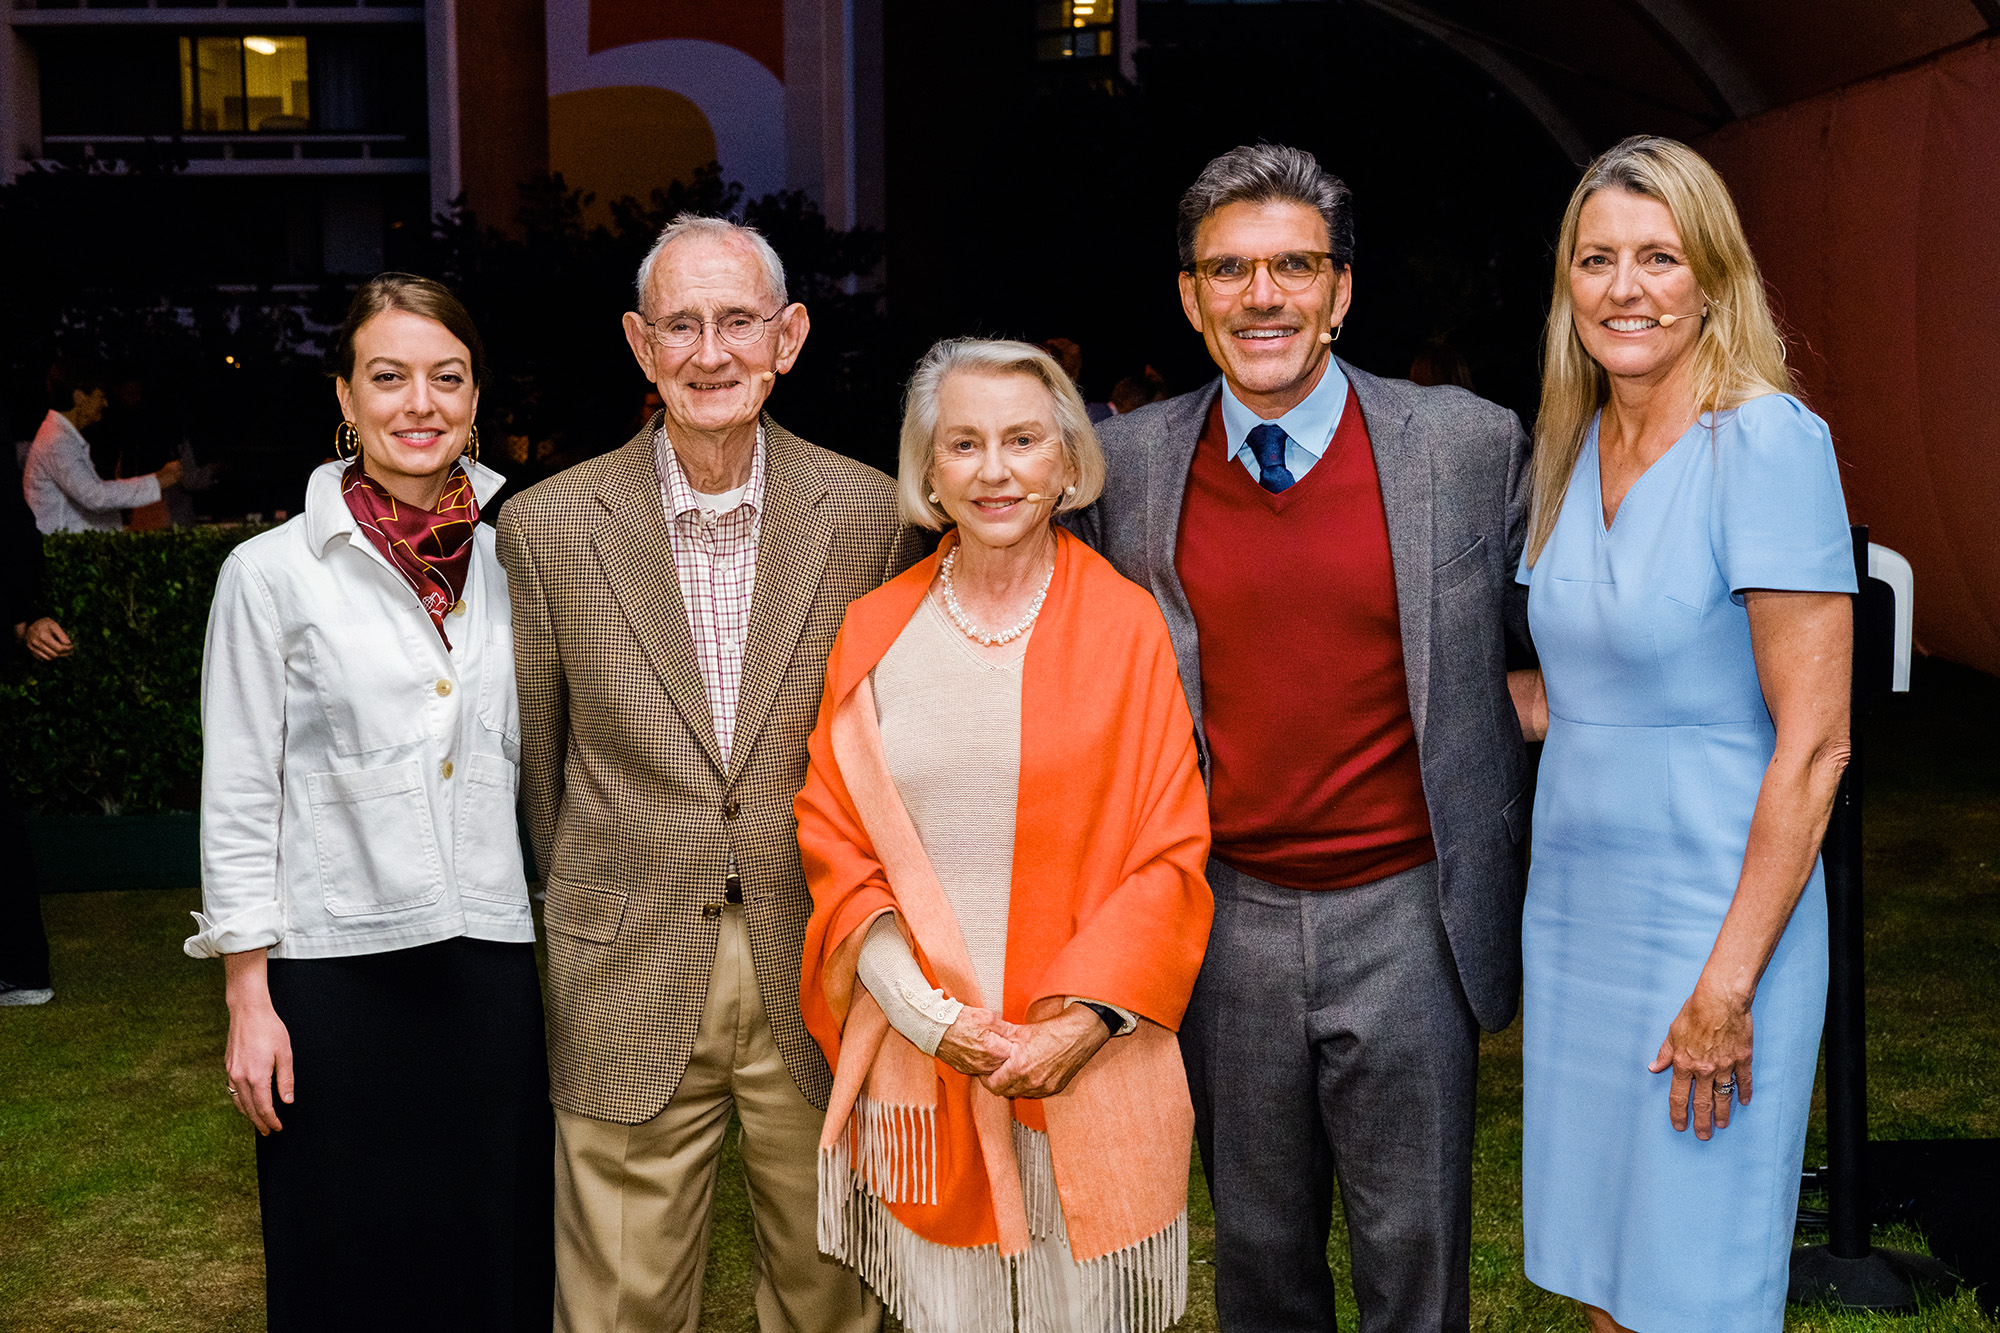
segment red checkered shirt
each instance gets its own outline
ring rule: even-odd
[[[759,426],[749,481],[736,507],[720,513],[704,509],[663,429],[655,432],[654,447],[664,509],[669,522],[678,583],[705,686],[715,736],[724,766],[729,765],[749,616],[755,588],[766,466],[765,437]]]

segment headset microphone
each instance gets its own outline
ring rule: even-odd
[[[1663,327],[1670,327],[1678,321],[1701,318],[1705,319],[1709,313],[1711,301],[1703,290],[1704,303],[1699,315],[1691,314],[1664,314],[1658,317],[1658,323]]]
[[[775,380],[775,372],[771,371],[759,372],[759,378],[767,382]]]

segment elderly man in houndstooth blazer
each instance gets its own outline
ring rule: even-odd
[[[536,856],[545,877],[553,1099],[558,1113],[556,1328],[562,1333],[696,1329],[716,1165],[732,1107],[739,1114],[758,1253],[757,1317],[763,1333],[860,1333],[880,1326],[880,1306],[847,1269],[817,1261],[815,1148],[832,1078],[798,1011],[799,959],[812,905],[800,865],[792,801],[802,783],[829,650],[849,602],[900,572],[920,554],[919,535],[898,520],[889,477],[797,439],[760,411],[776,375],[792,368],[809,328],[804,306],[787,302],[780,260],[760,235],[730,222],[684,216],[668,227],[640,270],[640,314],[625,315],[627,341],[666,405],[630,443],[530,489],[503,509],[498,549],[511,579],[526,798]]]

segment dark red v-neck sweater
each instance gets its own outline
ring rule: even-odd
[[[1266,492],[1228,452],[1219,394],[1189,469],[1176,562],[1198,628],[1205,729],[1211,752],[1211,815],[1215,855],[1242,872],[1276,885],[1311,890],[1356,887],[1422,864],[1435,856],[1409,703],[1387,524],[1366,424],[1352,387],[1327,454],[1282,495]]]

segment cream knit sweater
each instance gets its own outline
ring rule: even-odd
[[[1002,661],[979,654],[928,596],[872,673],[877,709],[888,768],[960,926],[987,1008],[999,1013],[1002,1003],[1020,765],[1022,665],[1026,646]],[[932,1056],[962,1004],[930,986],[891,919],[883,915],[872,925],[857,962],[857,973],[896,1030]],[[1134,1014],[1110,1005],[1122,1019],[1119,1036],[1136,1026]]]

